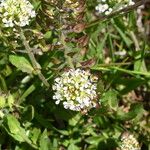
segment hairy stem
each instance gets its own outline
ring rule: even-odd
[[[69,47],[67,46],[65,41],[65,37],[63,33],[61,33],[60,40],[65,49],[64,51],[64,55],[69,66],[73,69],[74,69],[74,67],[71,57],[70,58],[67,54],[68,51],[70,51]]]
[[[30,59],[34,69],[36,72],[38,76],[43,83],[46,87],[49,87],[49,84],[42,73],[41,72],[41,68],[39,64],[36,60],[32,51],[27,41],[26,42],[26,38],[22,29],[21,30],[20,37],[21,37],[23,44],[24,45],[28,55]]]

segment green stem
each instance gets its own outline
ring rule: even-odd
[[[102,21],[105,21],[113,17],[116,17],[121,14],[121,15],[130,12],[128,11],[133,11],[131,10],[135,9],[140,6],[144,4],[150,0],[142,0],[140,1],[135,3],[134,5],[126,7],[118,11],[116,11],[112,13],[109,15],[103,17],[95,20],[88,24],[87,24],[85,28],[88,28],[98,24]]]
[[[36,88],[36,87],[34,83],[23,93],[23,96],[22,94],[19,100],[18,99],[18,104],[22,103],[26,97],[30,95]]]
[[[124,62],[120,63],[115,63],[103,64],[99,64],[95,67],[106,67],[117,66],[121,67],[119,66],[131,65],[133,63],[131,62]]]
[[[140,49],[139,43],[136,36],[133,31],[131,31],[129,32],[131,37],[133,41],[135,46],[135,50],[137,51],[141,50]]]
[[[49,84],[42,73],[41,72],[41,68],[39,64],[36,60],[32,51],[29,45],[26,40],[26,38],[22,29],[21,30],[20,36],[25,47],[28,55],[30,59],[34,69],[36,72],[38,76],[45,86],[47,87],[51,86]]]
[[[101,71],[99,70],[106,71],[110,71],[115,70],[126,73],[132,75],[141,75],[145,76],[150,77],[150,73],[149,72],[145,72],[135,71],[125,69],[113,66],[107,67],[101,67],[98,66],[90,68],[93,70]]]
[[[74,69],[74,67],[71,57],[70,58],[67,54],[68,51],[70,51],[69,47],[67,46],[65,41],[65,37],[63,33],[61,33],[60,40],[65,49],[64,51],[64,55],[66,59],[66,60],[70,67]]]

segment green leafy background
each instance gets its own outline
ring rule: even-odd
[[[61,25],[57,18],[65,14],[57,14],[56,6],[52,5],[50,1],[42,0],[31,0],[34,6],[37,14],[35,20],[32,20],[29,26],[22,29],[24,33],[25,39],[29,45],[38,63],[37,66],[40,68],[35,68],[29,58],[23,41],[15,35],[20,35],[20,31],[13,32],[12,28],[0,28],[0,149],[15,150],[35,150],[33,149],[43,150],[114,150],[119,147],[121,135],[125,132],[129,132],[135,135],[139,142],[143,150],[150,150],[150,145],[149,111],[150,83],[150,46],[148,34],[139,32],[136,23],[138,15],[134,10],[124,14],[117,14],[110,18],[96,17],[93,12],[97,2],[91,0],[87,0],[85,4],[84,15],[81,22],[76,22],[73,18],[70,26],[79,27],[79,31],[74,30],[66,34],[66,29],[60,29]],[[97,108],[91,110],[86,114],[79,112],[75,112],[65,109],[60,105],[55,105],[54,101],[52,98],[53,94],[52,87],[54,79],[66,68],[73,66],[83,68],[89,68],[93,74],[97,74],[99,77],[98,88],[97,92],[99,96]],[[143,26],[147,29],[150,17],[149,4],[145,4],[148,6],[143,11]],[[51,19],[47,13],[51,10],[56,11],[56,18]],[[46,86],[39,77],[41,73],[45,78],[50,86]],[[122,51],[126,55],[119,55]],[[62,37],[61,32],[64,33]]]

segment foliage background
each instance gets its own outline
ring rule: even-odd
[[[0,118],[0,149],[17,150],[35,149],[44,150],[61,150],[65,149],[72,150],[93,150],[97,149],[108,150],[116,149],[119,145],[121,135],[125,132],[130,132],[136,136],[143,150],[150,149],[149,137],[150,129],[148,125],[149,121],[150,71],[149,59],[150,55],[149,31],[150,7],[147,2],[139,15],[136,10],[128,13],[118,14],[109,17],[97,16],[94,12],[94,8],[98,3],[88,0],[80,8],[81,12],[78,18],[68,10],[62,12],[58,12],[55,5],[49,1],[43,0],[31,1],[35,8],[37,15],[35,20],[33,19],[29,26],[22,29],[3,28],[1,24],[0,33]],[[66,110],[60,105],[55,105],[53,98],[52,100],[53,93],[52,88],[53,80],[64,70],[72,66],[84,68],[89,68],[91,72],[99,76],[98,91],[100,104],[96,109],[92,109],[88,114]],[[37,68],[35,68],[29,58],[26,51],[27,46],[29,45],[38,63]],[[137,20],[141,14],[144,31],[140,31],[140,29],[137,25]],[[38,78],[41,72],[48,83],[46,87],[43,82]],[[61,7],[62,0],[57,8]]]

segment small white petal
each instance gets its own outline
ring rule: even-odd
[[[57,105],[61,102],[58,100],[54,103]]]
[[[7,27],[13,27],[15,25],[21,26],[22,27],[28,25],[30,21],[30,18],[36,17],[34,16],[36,15],[34,9],[33,11],[33,7],[29,1],[25,0],[1,0],[0,7],[1,18],[3,18],[3,22],[6,28]],[[7,19],[7,23],[6,21]]]
[[[95,106],[93,100],[96,96],[97,98],[96,91],[96,80],[97,82],[98,78],[93,78],[95,79],[91,80],[91,76],[92,76],[89,71],[85,71],[80,69],[75,69],[77,70],[70,69],[69,71],[65,72],[59,77],[58,77],[53,81],[55,82],[52,88],[55,92],[55,94],[52,98],[58,100],[54,103],[59,104],[61,101],[65,109],[69,109],[75,111],[80,111],[86,109],[86,110],[91,108]]]

